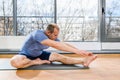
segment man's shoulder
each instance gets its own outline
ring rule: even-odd
[[[47,37],[44,32],[44,30],[37,30],[33,31],[31,35],[34,37],[38,37],[42,38],[43,37]]]
[[[45,32],[42,30],[35,30],[32,32]]]
[[[35,34],[44,33],[44,31],[42,30],[36,30],[31,33]]]

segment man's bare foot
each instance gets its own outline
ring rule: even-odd
[[[38,58],[32,61],[35,65],[43,64],[48,63],[46,64],[50,64],[50,61],[46,60],[42,60]]]
[[[88,56],[84,61],[83,65],[86,67],[88,67],[90,63],[96,59],[97,57],[97,55],[91,55],[93,56]]]

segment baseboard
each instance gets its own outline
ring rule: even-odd
[[[120,50],[89,50],[89,51],[94,53],[95,54],[120,54]],[[8,50],[4,49],[6,50],[0,50],[0,55],[3,54],[18,54],[19,52],[19,50],[10,50],[6,49]],[[63,54],[71,54],[71,52],[68,52],[56,50],[47,50],[47,51],[60,53]]]

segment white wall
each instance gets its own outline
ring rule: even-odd
[[[103,42],[102,45],[102,49],[105,50],[120,50],[120,42]]]
[[[14,49],[12,50],[16,49],[20,49],[21,46],[25,38],[25,36],[16,36],[18,37],[14,36],[0,36],[0,49]]]
[[[111,42],[106,42],[102,43],[98,42],[66,42],[69,43],[75,46],[80,49],[89,50],[120,50],[120,42],[113,42],[115,43]],[[6,49],[15,50],[19,50],[22,45],[23,41],[24,43],[25,37],[26,36],[0,36],[0,49]],[[50,48],[48,49],[50,50],[54,50],[56,49]]]

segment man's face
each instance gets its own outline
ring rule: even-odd
[[[49,39],[53,40],[57,39],[59,32],[60,31],[55,28],[53,33],[50,33],[49,31],[48,35]]]

